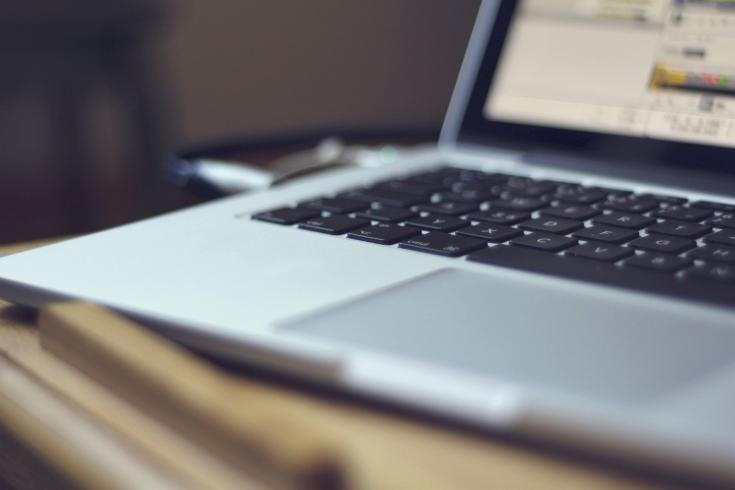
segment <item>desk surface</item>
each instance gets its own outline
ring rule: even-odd
[[[389,410],[367,406],[354,401],[286,386],[244,373],[240,382],[262,395],[283,401],[338,443],[358,488],[397,488],[466,489],[475,488],[567,490],[586,489],[624,490],[674,488],[671,482],[655,482],[611,466],[587,462],[524,443],[472,433]],[[84,477],[80,477],[79,459],[69,458],[70,441],[60,450],[49,449],[39,458],[39,450],[25,440],[23,431],[14,430],[13,423],[0,409],[0,477],[20,488],[48,488],[48,483],[69,477],[77,484],[86,484]],[[41,349],[31,313],[0,301],[0,350],[16,363],[30,370],[42,368],[75,383],[92,397],[105,395],[87,379]],[[0,248],[0,256],[43,244],[36,243]],[[39,383],[27,388],[29,392],[40,387],[54,395],[48,384],[29,378],[29,383]],[[84,437],[113,437],[100,427]]]

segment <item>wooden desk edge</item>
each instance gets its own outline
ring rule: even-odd
[[[488,439],[459,434],[440,426],[430,426],[363,408],[336,404],[311,396],[293,393],[281,387],[269,387],[245,378],[240,382],[258,391],[265,397],[277,397],[293,403],[294,410],[306,412],[321,424],[324,430],[343,440],[343,448],[349,456],[350,464],[362,482],[357,488],[410,488],[419,485],[425,488],[445,489],[454,488],[533,488],[574,490],[578,489],[631,490],[673,488],[668,485],[640,481],[629,475],[578,464]],[[5,319],[4,324],[0,323],[0,349],[12,350],[21,344],[33,350],[38,342],[36,332],[26,326],[17,327],[17,322]],[[57,240],[44,240],[31,243],[0,247],[0,255],[19,252],[52,243]],[[400,457],[404,468],[413,469],[402,476],[400,469],[396,467],[396,457]],[[19,343],[12,338],[19,335],[25,338]],[[36,351],[34,355],[45,355]]]

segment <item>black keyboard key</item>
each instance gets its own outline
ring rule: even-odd
[[[523,234],[520,230],[500,225],[486,223],[463,228],[458,230],[455,234],[478,238],[495,243],[502,243]]]
[[[386,207],[374,208],[368,209],[362,212],[357,213],[357,216],[360,217],[373,220],[389,222],[397,222],[406,220],[417,215],[418,213],[409,209],[392,207]]]
[[[517,176],[512,175],[504,173],[495,172],[495,173],[486,174],[487,178],[484,181],[487,183],[495,184],[500,183],[505,183],[510,179]]]
[[[427,216],[411,218],[405,222],[406,225],[423,229],[424,230],[432,231],[451,232],[468,225],[467,221],[455,217],[438,215],[429,215]]]
[[[477,239],[451,235],[435,232],[430,232],[401,242],[398,247],[402,248],[428,253],[451,257],[458,257],[488,246],[485,241]]]
[[[470,203],[478,203],[492,199],[496,197],[493,193],[488,190],[464,190],[460,191],[454,191],[441,193],[439,197],[441,201],[452,201]]]
[[[695,201],[691,203],[692,208],[693,207],[708,209],[715,211],[729,212],[735,212],[735,204],[730,204],[714,202],[710,201],[701,200],[699,201]]]
[[[728,245],[735,245],[735,230],[731,229],[725,229],[705,236],[704,240],[708,242],[718,243]]]
[[[685,271],[685,277],[693,279],[701,279],[707,281],[719,282],[722,283],[735,284],[735,266],[723,264],[719,263],[720,264],[708,264],[692,267]]]
[[[301,206],[313,209],[335,213],[344,214],[350,213],[362,210],[368,207],[370,205],[363,201],[340,198],[325,198],[303,203]]]
[[[547,205],[546,201],[539,198],[531,197],[513,197],[506,200],[495,200],[490,202],[491,209],[501,209],[513,211],[520,211],[525,212],[537,210]]]
[[[645,236],[631,242],[630,246],[644,250],[663,253],[680,253],[695,247],[696,243],[695,241],[686,239],[662,235],[652,235]]]
[[[638,231],[606,226],[595,225],[578,231],[573,234],[573,236],[579,239],[591,241],[596,241],[619,244],[629,241],[639,236]]]
[[[366,241],[374,243],[390,245],[407,239],[420,234],[419,230],[415,228],[404,227],[393,224],[383,223],[378,224],[352,231],[346,235],[350,238]]]
[[[558,186],[558,184],[548,181],[538,181],[534,183],[526,186],[523,189],[524,194],[528,196],[539,196],[550,193],[555,191]]]
[[[547,181],[539,181],[523,177],[515,177],[508,180],[501,188],[501,192],[506,192],[511,196],[537,197],[554,192],[558,184]]]
[[[547,216],[576,220],[585,220],[595,216],[601,213],[601,211],[584,205],[562,204],[561,205],[548,207],[540,210],[540,214]]]
[[[425,184],[436,186],[441,186],[443,181],[450,175],[455,174],[451,170],[445,169],[436,170],[410,175],[402,179],[407,182]]]
[[[714,217],[707,221],[710,225],[721,228],[735,228],[735,213],[730,213],[728,212]]]
[[[641,199],[634,195],[627,195],[625,196],[615,196],[602,204],[602,207],[607,209],[629,213],[644,213],[659,207],[659,202],[651,199]]]
[[[469,213],[476,210],[478,206],[474,204],[451,201],[447,201],[443,202],[434,202],[418,206],[418,210],[438,214],[443,214],[456,216]]]
[[[529,177],[521,176],[510,176],[506,181],[505,185],[512,188],[523,189],[533,185],[539,182]]]
[[[607,196],[607,192],[598,188],[592,188],[574,184],[560,185],[554,194],[554,198],[566,203],[577,204],[592,204],[604,200]]]
[[[467,191],[489,191],[491,186],[486,183],[481,182],[469,181],[461,181],[461,180],[454,183],[449,186],[449,191],[461,193]]]
[[[645,193],[637,195],[639,199],[648,199],[656,201],[673,205],[680,205],[686,203],[688,200],[684,198],[676,196],[667,195],[654,193]]]
[[[388,181],[384,181],[374,185],[373,188],[378,189],[383,189],[396,191],[429,198],[427,197],[443,188],[439,185],[435,185],[404,181],[402,180],[392,180]]]
[[[506,182],[509,178],[514,178],[515,176],[497,173],[490,173],[479,170],[467,169],[457,169],[459,170],[456,175],[461,181],[472,182],[480,182],[490,184],[502,182]]]
[[[289,225],[309,219],[314,218],[321,215],[320,211],[311,209],[301,208],[281,208],[273,210],[257,213],[252,218],[256,220],[285,225]]]
[[[503,183],[510,177],[499,174],[492,174],[477,170],[464,169],[462,170],[446,176],[442,182],[443,187],[451,188],[455,185],[462,182],[469,183],[478,183],[490,186]]]
[[[530,233],[511,240],[510,244],[521,246],[552,252],[557,252],[565,249],[577,244],[576,240],[567,237],[556,235],[552,235],[540,233]]]
[[[697,248],[689,252],[688,256],[696,259],[715,262],[735,263],[735,247],[729,247],[724,245],[708,244]]]
[[[596,224],[616,226],[616,227],[639,230],[652,223],[655,223],[656,219],[636,214],[623,213],[617,212],[612,212],[595,217],[592,222]]]
[[[580,221],[569,220],[560,218],[550,217],[539,217],[541,218],[532,219],[521,223],[518,227],[531,231],[546,232],[551,233],[566,234],[583,227],[583,223]]]
[[[634,254],[632,249],[611,244],[595,243],[585,243],[587,244],[578,245],[565,251],[565,254],[580,257],[609,262],[614,262]]]
[[[580,185],[566,181],[562,181],[549,179],[545,179],[544,182],[548,182],[553,183],[556,187],[555,193],[560,187],[565,186]],[[599,187],[594,187],[597,188]]]
[[[468,218],[472,220],[490,222],[492,223],[508,225],[515,224],[530,218],[530,214],[526,212],[515,211],[496,209],[493,210],[483,211],[468,215]]]
[[[488,178],[489,174],[480,170],[455,167],[449,167],[444,169],[445,176],[450,176],[456,178],[460,180],[469,181],[482,181]]]
[[[301,229],[334,235],[340,235],[357,228],[365,226],[370,224],[368,220],[352,218],[345,216],[336,214],[328,217],[318,217],[310,219],[298,225]]]
[[[597,186],[596,188],[601,190],[607,195],[612,197],[615,196],[624,196],[633,194],[633,192],[629,190],[625,190],[616,188],[603,187]]]
[[[688,266],[693,262],[689,259],[682,258],[675,255],[648,253],[638,254],[626,260],[624,265],[631,267],[643,268],[655,271],[666,272],[675,272]]]
[[[710,226],[697,223],[671,220],[667,220],[652,225],[646,230],[651,233],[665,234],[679,237],[695,239],[704,235],[712,230]]]
[[[700,221],[711,216],[714,213],[710,210],[702,208],[696,208],[677,205],[672,205],[660,210],[655,213],[655,216],[663,218],[687,221]]]
[[[339,196],[344,198],[360,200],[371,202],[375,202],[389,206],[402,207],[408,207],[427,201],[426,197],[388,189],[381,189],[373,188],[348,192]]]

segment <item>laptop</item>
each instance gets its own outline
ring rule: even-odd
[[[735,481],[735,58],[735,6],[729,1],[489,0],[483,1],[437,147],[399,153],[378,167],[341,169],[300,179],[269,190],[232,197],[0,259],[0,297],[33,307],[65,299],[83,299],[110,306],[195,349],[232,361],[255,364],[318,383],[488,429],[538,438],[678,471]]]

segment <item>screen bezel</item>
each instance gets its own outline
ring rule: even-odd
[[[515,0],[484,1],[475,28],[476,32],[489,29],[484,23],[489,23],[493,26],[484,36],[480,35],[482,44],[465,60],[465,64],[478,63],[476,74],[466,89],[469,91],[456,135],[456,143],[476,145],[489,145],[537,152],[541,151],[569,152],[582,159],[624,162],[682,169],[703,171],[735,177],[735,148],[671,141],[582,130],[554,128],[537,125],[489,120],[484,114],[484,106],[491,89],[506,38],[519,2]]]

